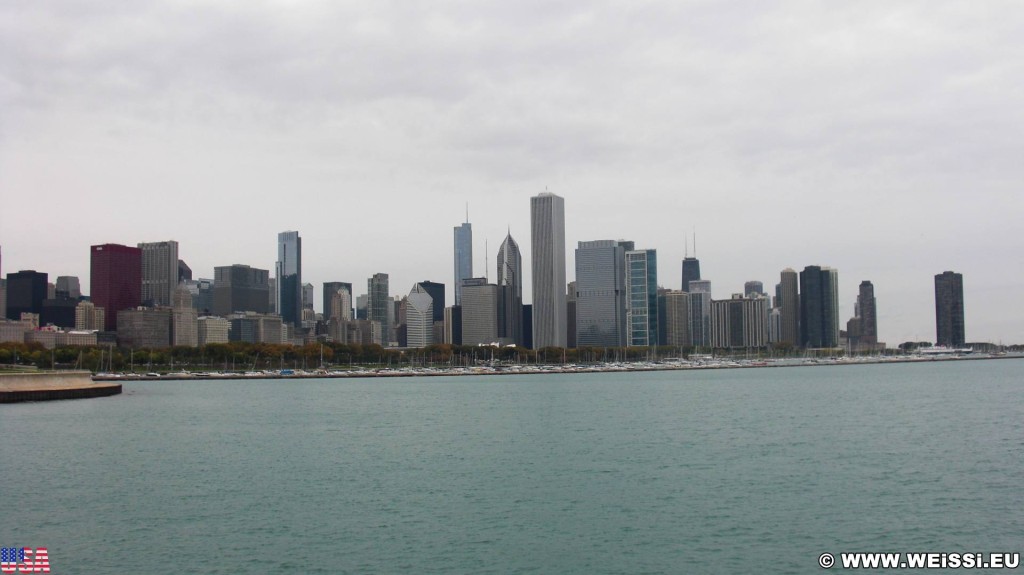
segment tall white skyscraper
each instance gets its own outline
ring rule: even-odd
[[[567,323],[565,261],[565,222],[564,199],[557,195],[545,192],[531,198],[531,258],[533,297],[532,311],[533,317],[533,345],[535,349],[552,346],[566,347]]]

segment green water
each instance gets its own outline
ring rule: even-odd
[[[0,406],[0,490],[6,511],[0,527],[0,546],[48,547],[54,574],[177,573],[795,573],[818,572],[817,556],[825,551],[996,552],[1024,550],[1024,408],[1021,360],[615,374],[346,380],[142,382],[125,384],[125,394],[112,398]]]

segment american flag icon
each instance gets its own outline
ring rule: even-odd
[[[43,547],[33,549],[29,547],[17,548],[0,548],[0,574],[17,574],[50,573],[50,567],[47,548]]]

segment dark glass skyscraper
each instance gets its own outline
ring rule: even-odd
[[[689,291],[689,281],[700,281],[701,279],[699,260],[695,257],[685,257],[682,263],[682,291]]]
[[[627,329],[627,344],[631,346],[658,346],[657,266],[655,249],[643,250],[627,251],[625,255],[627,307],[626,311]]]
[[[277,300],[278,304],[277,311],[282,317],[283,322],[297,326],[301,325],[302,315],[301,240],[297,231],[285,231],[278,234],[278,259],[276,265],[276,272],[278,296]]]
[[[800,319],[801,345],[806,348],[833,348],[839,346],[838,293],[838,272],[828,267],[808,266],[799,274],[800,286]]]
[[[446,300],[445,293],[445,284],[429,281],[422,281],[418,283],[431,298],[433,307],[432,312],[432,322],[444,321],[444,312]]]
[[[523,344],[522,329],[522,257],[517,243],[509,233],[499,248],[497,259],[498,312],[498,338],[507,343]]]
[[[43,309],[43,303],[47,298],[47,292],[48,274],[31,270],[11,273],[7,274],[7,311],[6,315],[8,319],[19,320],[22,313],[42,314]]]
[[[966,344],[963,287],[962,274],[950,271],[946,271],[935,276],[935,297],[936,319],[936,344],[953,347],[962,347]]]
[[[237,264],[229,266],[214,267],[215,277],[212,292],[212,313],[225,317],[234,312],[244,312],[248,311],[264,314],[269,311],[269,271],[251,267],[246,265]]]
[[[630,241],[612,240],[579,241],[575,252],[576,288],[576,334],[578,347],[621,347],[627,344],[626,307],[627,303],[625,253],[634,249],[634,243]]]

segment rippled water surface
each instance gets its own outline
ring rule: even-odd
[[[615,374],[345,380],[126,382],[124,395],[110,398],[0,406],[0,487],[6,511],[0,526],[0,546],[48,546],[54,575],[82,573],[550,573],[554,574],[815,572],[819,553],[827,551],[1024,551],[1024,360]]]

